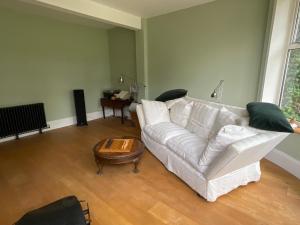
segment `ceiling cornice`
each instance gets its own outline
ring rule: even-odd
[[[89,0],[57,0],[22,0],[28,3],[36,4],[69,13],[89,18],[114,25],[136,30],[141,30],[141,17],[136,16],[129,13],[124,12]]]

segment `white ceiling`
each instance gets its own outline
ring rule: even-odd
[[[75,4],[77,0],[67,1],[66,8],[59,8],[55,8],[57,0],[0,0],[0,5],[8,8],[12,8],[19,11],[36,14],[56,19],[74,23],[97,27],[105,29],[110,29],[116,26],[119,26],[117,22],[103,21],[92,17],[84,14],[82,14],[82,10],[78,13],[75,11],[69,11],[79,4]],[[100,7],[106,7],[109,15],[109,10],[118,10],[138,18],[147,18],[165,14],[176,11],[211,2],[217,0],[81,0],[80,3],[85,4],[91,6],[92,2],[96,8],[97,4]],[[126,23],[126,17],[121,20],[120,26],[131,27],[131,26]],[[49,2],[50,6],[36,3]],[[122,18],[122,15],[118,15],[118,19]],[[101,18],[102,13],[98,14]],[[140,28],[132,27],[136,29]],[[66,9],[66,11],[62,10]]]
[[[195,6],[198,5],[214,1],[216,0],[92,0],[94,1],[113,8],[144,18],[147,18],[164,14]]]

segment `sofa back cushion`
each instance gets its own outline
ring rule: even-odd
[[[220,129],[220,130],[217,134],[210,139],[207,146],[205,152],[204,150],[200,158],[199,162],[200,172],[204,172],[214,159],[216,159],[220,154],[222,152],[226,150],[228,146],[240,140],[256,135],[257,133],[252,129],[235,125],[227,125]]]
[[[170,109],[177,103],[183,100],[188,101],[183,98],[178,98],[176,99],[170,100],[165,102],[165,104],[166,104],[168,109]]]
[[[152,101],[146,100],[142,100],[143,109],[146,123],[148,126],[148,124],[151,125],[163,122],[170,122],[169,110],[164,102]]]
[[[223,107],[225,107],[230,111],[238,115],[238,116],[245,117],[249,117],[248,111],[244,108],[239,107],[235,106],[227,105],[219,103],[208,101],[200,99],[194,98],[187,96],[185,96],[184,99],[186,99],[188,101],[193,101],[195,103],[200,103],[208,105],[215,108],[220,109]]]
[[[181,100],[175,103],[170,109],[170,118],[172,122],[182,127],[186,127],[187,124],[192,110],[193,104],[193,102],[189,102],[183,99],[181,99]]]
[[[198,103],[194,103],[190,117],[186,128],[191,132],[196,134],[197,135],[202,138],[208,139],[209,137],[215,122],[219,109],[214,108],[204,104]]]

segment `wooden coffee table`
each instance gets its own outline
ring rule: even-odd
[[[115,164],[134,163],[134,167],[133,171],[134,173],[138,173],[139,172],[138,167],[139,162],[144,152],[145,148],[144,144],[138,139],[134,137],[122,137],[120,138],[117,137],[109,139],[133,139],[133,143],[131,148],[129,152],[104,152],[100,151],[101,146],[102,146],[106,143],[108,139],[104,139],[99,142],[94,146],[93,151],[96,163],[99,169],[97,173],[97,174],[102,175],[103,168],[105,164],[109,164],[111,165]]]

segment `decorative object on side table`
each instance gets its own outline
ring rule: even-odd
[[[128,86],[132,99],[133,97],[134,102],[137,102],[138,100],[138,96],[140,87],[141,87],[145,88],[146,86],[145,84],[141,83],[138,82],[136,78],[133,78],[124,74],[121,74],[119,78],[119,82],[120,84],[124,84]],[[127,80],[130,80],[130,83],[128,84]]]
[[[101,93],[103,93],[103,97],[107,99],[111,99],[115,94],[118,94],[122,91],[118,89],[114,90],[112,89],[108,89],[106,90],[105,90]]]
[[[134,163],[134,168],[133,173],[139,173],[138,166],[139,162],[144,152],[145,147],[143,143],[138,139],[134,137],[123,137],[121,138],[113,138],[105,139],[99,142],[94,146],[93,151],[96,163],[99,169],[97,174],[101,175],[104,164],[115,164]]]

